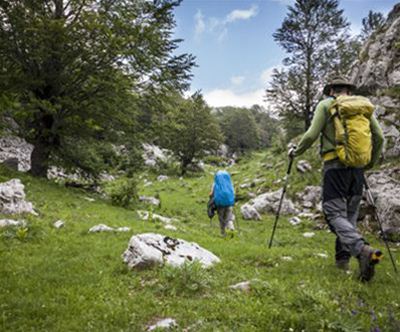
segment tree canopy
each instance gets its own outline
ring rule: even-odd
[[[175,25],[173,10],[180,2],[172,0],[142,1],[131,0],[121,1],[53,0],[15,1],[0,1],[0,56],[1,76],[0,80],[2,115],[17,125],[19,135],[35,146],[32,155],[32,173],[42,176],[46,174],[49,161],[77,166],[92,172],[97,171],[112,161],[113,145],[124,144],[131,147],[136,143],[138,105],[144,96],[174,90],[181,91],[187,88],[191,76],[190,71],[195,59],[189,54],[175,54],[179,41],[172,38],[172,32]]]

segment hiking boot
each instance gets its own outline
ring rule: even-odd
[[[339,259],[341,260],[336,260],[335,264],[338,269],[345,271],[349,271],[350,267],[349,269],[349,259]]]
[[[365,245],[362,250],[359,256],[358,255],[360,273],[359,278],[363,283],[369,281],[373,278],[375,271],[375,265],[379,263],[383,256],[382,252],[380,250],[374,249],[367,245]]]

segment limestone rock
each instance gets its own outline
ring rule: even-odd
[[[177,219],[165,217],[154,213],[151,214],[151,219],[154,221],[158,221],[162,223],[169,224],[174,221],[177,221]],[[138,210],[137,212],[139,216],[142,220],[146,220],[146,221],[150,219],[150,212],[141,210]]]
[[[144,203],[156,206],[159,206],[160,204],[160,200],[154,197],[148,196],[140,196],[139,199],[139,201],[144,202]]]
[[[12,226],[25,226],[25,221],[21,221],[8,219],[1,219],[0,222],[0,228]]]
[[[244,219],[249,220],[261,220],[261,217],[257,210],[251,205],[248,202],[241,207],[241,212]]]
[[[33,148],[34,147],[23,139],[18,137],[13,136],[5,137],[0,138],[0,164],[8,160],[14,160],[14,166],[17,161],[17,169],[20,171],[27,172],[31,167],[30,163],[30,159]]]
[[[307,186],[302,193],[297,193],[297,195],[296,196],[299,202],[302,207],[307,208],[317,209],[318,205],[319,204],[321,200],[322,190],[320,186]]]
[[[24,184],[18,179],[13,179],[6,182],[0,184],[0,213],[7,214],[12,214],[29,213],[36,214],[31,203],[25,200]]]
[[[131,228],[127,227],[121,227],[115,228],[108,226],[104,224],[100,224],[90,228],[88,232],[90,233],[107,232],[129,232]]]
[[[157,181],[161,182],[165,181],[169,179],[169,177],[165,175],[160,175],[157,177]]]
[[[104,224],[98,224],[100,225],[96,225],[90,228],[88,232],[90,233],[105,232],[110,232],[114,231],[114,228],[108,226]]]
[[[312,166],[310,165],[308,161],[304,160],[299,160],[297,163],[297,167],[296,167],[299,172],[302,173],[310,172],[312,170]]]
[[[146,331],[153,331],[157,329],[169,329],[176,328],[177,326],[175,319],[170,318],[166,318],[156,322],[156,323],[147,327]]]
[[[178,267],[182,265],[186,262],[198,261],[204,268],[212,266],[216,263],[221,262],[219,258],[209,251],[200,247],[197,243],[189,242],[179,239],[170,238],[170,237],[159,234],[151,233],[144,233],[132,237],[129,242],[128,247],[122,256],[123,260],[128,266],[130,268],[138,268],[166,264]]]
[[[229,286],[230,289],[239,290],[246,292],[250,292],[251,288],[251,282],[249,281],[243,281],[245,282],[241,282],[234,285]]]
[[[244,210],[250,211],[250,212],[255,210],[259,213],[276,213],[279,205],[280,198],[282,194],[282,189],[274,192],[270,192],[262,194],[251,200],[244,205],[246,206]],[[290,199],[284,198],[281,209],[281,214],[295,214],[299,211],[295,207],[294,203]],[[252,207],[253,209],[249,208]]]
[[[142,155],[145,165],[149,167],[154,168],[158,166],[159,164],[168,162],[171,157],[171,153],[169,150],[163,149],[155,145],[151,144],[144,143],[142,146],[143,148],[143,155]]]
[[[57,229],[59,229],[63,227],[64,227],[65,223],[61,220],[57,220],[59,221],[54,222],[53,226]]]
[[[374,198],[378,213],[382,222],[383,230],[400,234],[400,179],[400,168],[393,168],[395,169],[384,170],[380,172],[370,174],[367,178],[367,180]]]

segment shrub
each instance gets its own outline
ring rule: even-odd
[[[136,179],[126,177],[122,177],[106,184],[105,191],[110,198],[113,205],[120,206],[126,208],[132,203],[137,200],[138,196],[137,189],[137,183]]]

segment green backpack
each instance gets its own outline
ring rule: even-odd
[[[372,148],[372,136],[370,126],[370,120],[374,111],[374,106],[367,98],[360,96],[338,96],[330,107],[329,112],[333,120],[335,131],[335,142],[336,148],[335,152],[341,162],[348,166],[361,168],[366,166],[371,162]]]

